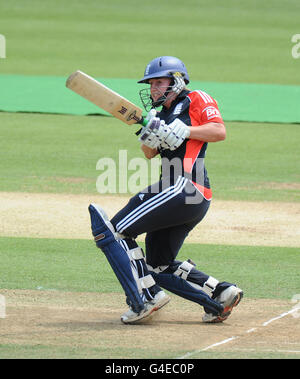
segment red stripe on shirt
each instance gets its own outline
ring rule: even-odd
[[[212,190],[209,188],[207,188],[195,182],[192,182],[194,185],[196,187],[206,200],[211,200],[212,198]]]
[[[203,141],[193,140],[188,140],[186,144],[186,150],[183,163],[183,167],[185,172],[190,173],[192,172],[192,169],[195,162],[199,154],[204,143]]]

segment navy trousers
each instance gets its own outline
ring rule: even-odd
[[[213,301],[230,283],[224,282],[219,283],[213,293],[212,299],[201,290],[196,290],[183,279],[173,275],[182,262],[175,259],[185,239],[193,228],[203,219],[209,208],[210,202],[197,190],[189,179],[179,176],[176,181],[162,180],[137,194],[130,199],[127,205],[114,216],[111,221],[116,231],[125,236],[122,242],[125,249],[131,249],[137,246],[135,239],[138,235],[146,233],[145,243],[146,247],[146,263],[153,268],[152,274],[158,285],[187,299],[203,305],[206,312],[216,314],[220,311],[218,303]],[[210,276],[193,268],[188,276],[188,280],[202,287]],[[155,274],[155,269],[164,266],[162,273]]]
[[[160,181],[154,185],[150,186],[131,198],[127,205],[114,216],[111,221],[117,231],[128,238],[135,238],[141,234],[146,233],[146,262],[154,268],[159,266],[172,264],[176,257],[185,239],[189,233],[203,218],[208,210],[210,204],[187,178],[178,177],[176,181],[170,181],[169,178]]]

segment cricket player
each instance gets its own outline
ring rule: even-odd
[[[147,117],[148,123],[140,130],[139,139],[145,158],[151,159],[159,154],[161,158],[161,176],[159,182],[151,185],[131,198],[126,206],[122,209],[110,220],[99,206],[91,204],[89,208],[91,216],[93,234],[97,245],[105,254],[125,291],[129,310],[121,316],[122,322],[130,324],[145,318],[168,303],[171,298],[162,288],[204,307],[203,322],[216,323],[225,321],[243,297],[243,291],[234,284],[224,281],[220,281],[214,277],[196,269],[195,264],[189,259],[184,261],[176,260],[180,249],[189,233],[205,216],[211,203],[212,193],[204,162],[205,154],[209,142],[223,141],[226,136],[226,129],[216,102],[209,94],[201,90],[191,91],[185,86],[189,83],[189,75],[183,62],[178,57],[162,56],[154,59],[147,65],[143,77],[138,83],[144,83],[148,86],[140,91],[141,100],[148,113]],[[136,242],[136,237],[145,232],[145,254]],[[160,108],[158,114],[155,108]]]

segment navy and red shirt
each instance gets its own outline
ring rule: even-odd
[[[158,149],[162,159],[162,173],[164,176],[164,165],[168,166],[167,169],[168,175],[175,176],[181,175],[189,178],[206,199],[210,200],[212,196],[208,176],[204,164],[204,159],[207,146],[207,142],[191,139],[186,139],[176,150],[172,151],[168,149]],[[169,109],[163,107],[161,111],[156,115],[162,120],[169,124],[177,118],[184,122],[188,126],[196,127],[210,122],[223,123],[217,103],[212,97],[203,91],[197,90],[193,91],[183,90],[172,103]],[[175,174],[170,168],[170,161],[176,165],[179,157],[181,163],[180,172]]]

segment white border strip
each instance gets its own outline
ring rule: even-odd
[[[185,355],[175,358],[178,359],[184,359],[192,356],[201,352],[206,351],[217,346],[219,346],[240,338],[239,336],[233,336],[231,337],[223,340],[219,342],[213,344],[201,349],[186,353]],[[263,323],[262,326],[264,327],[275,321],[288,315],[293,313],[294,312],[299,311],[299,307],[295,308],[294,308],[287,312],[282,313],[282,314]],[[254,332],[258,329],[256,328],[252,328],[248,330],[244,333],[250,333]]]

